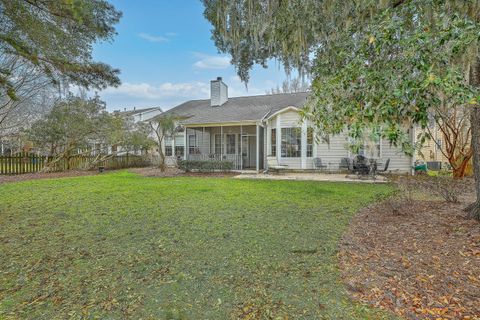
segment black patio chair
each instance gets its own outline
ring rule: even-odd
[[[327,167],[327,165],[323,164],[321,160],[321,158],[315,158],[313,159],[314,167],[317,170],[325,170]]]
[[[389,167],[390,161],[392,159],[388,158],[385,163],[385,165],[383,169],[381,169],[377,170],[377,173],[383,173],[387,172],[387,171]]]
[[[353,171],[353,164],[352,159],[348,158],[341,158],[340,165],[339,164],[339,169],[342,170]]]

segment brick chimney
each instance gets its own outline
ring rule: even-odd
[[[217,79],[211,81],[211,106],[213,107],[217,107],[222,105],[228,101],[228,86],[223,82],[221,77],[217,77]]]

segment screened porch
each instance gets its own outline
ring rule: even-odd
[[[185,128],[185,159],[190,160],[217,161],[227,161],[232,162],[234,170],[258,170],[263,169],[263,128],[255,125],[241,125],[239,126],[222,126],[200,127],[189,127]]]

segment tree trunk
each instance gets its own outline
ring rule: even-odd
[[[473,167],[474,173],[476,194],[477,198],[476,202],[467,207],[466,210],[469,216],[478,220],[480,220],[480,106],[476,105],[471,111],[471,121],[472,137],[473,163]]]
[[[452,165],[453,177],[457,179],[466,177],[465,176],[467,171],[467,168],[471,158],[469,157],[460,156],[455,160],[450,162],[450,165]]]

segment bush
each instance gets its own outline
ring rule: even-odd
[[[226,171],[229,171],[233,169],[233,162],[229,161],[222,161],[214,160],[216,161],[193,160],[182,160],[178,162],[179,168],[184,171],[188,172],[193,170],[201,172]]]

